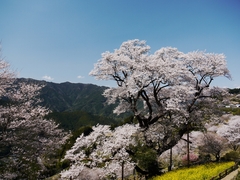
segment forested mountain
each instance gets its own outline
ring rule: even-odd
[[[54,112],[63,112],[82,111],[90,113],[96,115],[108,117],[113,118],[117,118],[115,114],[113,114],[113,110],[115,107],[115,105],[106,105],[106,98],[102,94],[107,87],[103,86],[99,86],[91,84],[75,83],[66,82],[60,83],[56,83],[31,79],[29,78],[20,78],[16,80],[19,82],[35,83],[41,85],[45,85],[41,92],[40,98],[43,100],[42,105],[48,108]],[[229,89],[229,94],[240,94],[240,89]]]
[[[47,117],[55,120],[63,128],[67,130],[75,130],[83,126],[101,124],[115,124],[120,121],[124,119],[127,115],[118,116],[115,114],[113,114],[114,105],[106,105],[106,98],[102,94],[107,87],[90,84],[74,83],[67,82],[61,83],[55,83],[30,79],[20,78],[16,81],[21,82],[32,83],[41,85],[45,85],[44,86],[41,91],[40,98],[43,100],[42,105],[48,108],[52,111]]]
[[[61,83],[57,83],[42,81],[31,79],[19,78],[18,81],[23,81],[29,83],[35,83],[41,85],[45,85],[41,92],[40,97],[43,101],[42,105],[46,107],[55,112],[74,111],[79,110],[88,112],[95,115],[107,116],[108,117],[113,117],[112,111],[114,108],[114,106],[104,105],[106,101],[106,98],[102,96],[103,92],[107,87],[90,84],[74,83],[67,82]]]
[[[113,124],[122,120],[128,116],[126,115],[117,116],[116,114],[113,114],[114,105],[106,105],[106,98],[102,94],[107,87],[90,84],[74,83],[67,82],[61,83],[57,83],[42,81],[31,79],[19,78],[17,82],[22,82],[33,83],[41,85],[45,85],[41,92],[40,97],[43,100],[42,105],[48,108],[52,111],[47,118],[53,118],[58,124],[65,129],[70,130],[75,130],[83,126],[99,124]],[[239,93],[239,89],[229,89],[229,93]]]

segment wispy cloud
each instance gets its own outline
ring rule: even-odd
[[[83,79],[85,77],[80,75],[76,77],[79,79]]]
[[[44,79],[48,81],[53,81],[51,80],[55,79],[49,76],[46,75],[42,77]]]

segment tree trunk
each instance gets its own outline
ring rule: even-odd
[[[189,169],[190,165],[190,153],[189,140],[189,131],[187,134],[187,166]]]
[[[220,154],[217,154],[215,155],[216,161],[217,162],[221,161],[220,160]]]
[[[170,161],[168,169],[168,171],[171,171],[172,169],[172,147],[170,150]]]
[[[122,163],[122,180],[124,180],[124,160]]]

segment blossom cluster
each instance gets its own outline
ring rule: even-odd
[[[138,131],[139,127],[135,125],[126,124],[118,127],[113,130],[110,129],[110,126],[106,125],[97,125],[92,128],[93,130],[90,135],[86,136],[81,135],[76,141],[73,147],[68,151],[67,151],[64,159],[70,160],[71,164],[70,168],[61,172],[61,179],[75,178],[79,177],[84,168],[98,169],[99,176],[103,177],[108,176],[113,177],[117,177],[121,171],[123,162],[124,164],[124,169],[129,170],[133,169],[134,165],[134,162],[132,162],[127,150],[129,146],[135,144],[134,134]]]

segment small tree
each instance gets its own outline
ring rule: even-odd
[[[199,147],[200,154],[202,153],[208,155],[206,154],[210,154],[214,156],[216,161],[218,162],[220,159],[222,151],[225,149],[225,142],[223,138],[214,133],[208,133],[206,134],[205,134],[202,140],[202,146]]]
[[[187,154],[182,157],[182,161],[183,165],[188,165],[189,167],[189,162],[192,163],[196,162],[198,160],[198,156],[196,154],[192,153],[191,152],[188,156]]]

